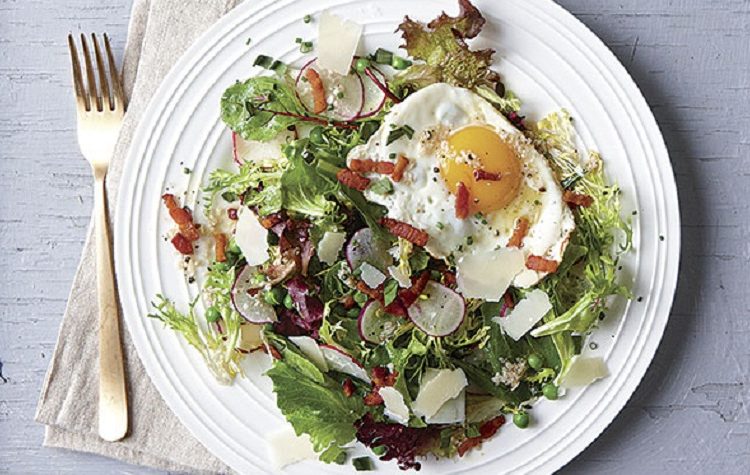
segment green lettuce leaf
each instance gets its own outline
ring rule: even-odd
[[[458,16],[452,17],[444,13],[427,24],[406,17],[399,27],[405,42],[403,46],[412,57],[423,62],[415,64],[399,74],[394,83],[399,86],[406,85],[418,89],[432,83],[443,82],[472,89],[480,85],[493,86],[499,79],[498,75],[490,69],[494,52],[491,48],[472,51],[465,41],[478,35],[485,21],[478,9],[467,0],[459,0],[460,11]]]
[[[328,376],[318,372],[322,380],[316,376],[313,380],[307,371],[301,372],[284,358],[275,361],[273,367],[266,372],[273,382],[273,390],[277,396],[277,404],[282,413],[291,424],[298,435],[305,433],[309,435],[315,451],[320,453],[320,459],[327,463],[342,461],[346,453],[343,446],[354,440],[356,432],[354,424],[366,411],[360,397],[345,397],[338,382]]]
[[[250,206],[256,206],[260,215],[264,216],[279,211],[282,205],[281,184],[282,175],[288,164],[285,160],[275,160],[267,162],[247,162],[241,165],[238,171],[234,172],[229,170],[217,169],[211,172],[207,185],[203,188],[203,192],[207,195],[204,199],[205,214],[209,214],[217,195],[222,195],[233,198],[238,197],[251,188],[255,191],[245,194],[244,203]]]
[[[221,99],[221,117],[228,127],[247,140],[267,141],[273,138],[281,131],[300,122],[301,118],[304,114],[304,108],[296,96],[292,79],[287,76],[280,77],[274,76],[262,76],[251,78],[243,82],[238,82],[226,89]]]

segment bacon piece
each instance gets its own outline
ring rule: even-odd
[[[408,159],[402,155],[399,155],[398,157],[391,176],[394,182],[400,182],[403,177],[404,172],[409,163]]]
[[[364,281],[359,280],[356,284],[357,290],[366,295],[372,299],[376,300],[383,301],[383,293],[382,289],[373,289],[368,286]]]
[[[489,172],[483,169],[474,169],[473,174],[475,181],[500,181],[502,178],[502,173],[495,173]]]
[[[518,248],[522,247],[522,240],[526,237],[529,227],[529,220],[525,217],[521,217],[517,222],[513,233],[511,237],[505,247],[513,247]]]
[[[269,344],[270,345],[265,345],[262,347],[264,352],[270,355],[273,359],[277,360],[281,360],[282,356],[280,352],[274,346]]]
[[[193,249],[192,242],[180,233],[178,231],[171,240],[171,242],[178,252],[184,255],[190,255],[193,253]]]
[[[346,397],[351,397],[355,391],[355,387],[353,382],[350,378],[346,378],[342,384],[342,388],[343,392]]]
[[[226,262],[226,254],[225,252],[227,244],[227,237],[222,233],[214,233],[215,245],[215,258],[217,262]]]
[[[162,198],[169,212],[170,216],[179,228],[179,233],[186,239],[191,242],[198,240],[200,236],[197,225],[193,221],[192,215],[188,209],[184,207],[179,207],[173,194],[164,194]]]
[[[372,383],[375,388],[394,386],[398,375],[398,371],[390,372],[387,367],[380,366],[372,368],[371,372]]]
[[[593,203],[593,198],[588,195],[568,190],[565,190],[562,197],[563,201],[575,207],[579,206],[582,207],[590,207]]]
[[[544,258],[544,257],[532,255],[527,258],[526,264],[526,268],[540,272],[547,273],[551,273],[556,271],[559,265],[557,261]]]
[[[260,219],[260,224],[266,229],[270,229],[283,221],[284,221],[284,217],[279,213],[275,213],[265,216]]]
[[[348,295],[343,297],[339,302],[343,305],[344,309],[348,310],[352,308],[356,305],[356,301],[354,299],[351,295]]]
[[[344,185],[350,188],[362,191],[366,190],[370,183],[370,180],[351,170],[345,168],[338,171],[336,176],[338,181]]]
[[[392,234],[398,237],[402,237],[413,244],[424,247],[428,243],[429,236],[426,232],[403,222],[390,218],[381,218],[380,223],[382,225]]]
[[[468,188],[464,184],[463,182],[459,182],[457,186],[456,193],[455,214],[458,219],[463,219],[467,218],[469,214],[470,196]]]
[[[398,295],[403,305],[407,307],[413,304],[424,290],[430,278],[430,273],[427,271],[423,271],[420,275],[412,284],[412,286],[406,289],[401,290]]]
[[[480,436],[472,437],[468,438],[459,444],[457,450],[460,457],[470,450],[478,446],[485,440],[493,436],[497,431],[505,422],[505,417],[501,415],[484,423],[479,427]]]
[[[313,111],[316,114],[320,114],[327,109],[326,95],[323,83],[318,72],[311,68],[307,68],[305,72],[305,77],[309,82],[311,86],[314,104]]]
[[[236,221],[238,218],[238,212],[236,208],[228,208],[227,211],[227,215],[230,220],[232,220]]]
[[[369,159],[351,159],[349,165],[349,169],[355,172],[363,173],[368,172],[372,172],[380,174],[390,174],[394,171],[395,167],[394,163],[373,160]]]
[[[363,401],[366,406],[377,406],[383,404],[383,399],[378,392],[377,388],[373,388],[371,392],[364,396]]]

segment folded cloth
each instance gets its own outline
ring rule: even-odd
[[[178,472],[230,472],[229,468],[209,453],[188,431],[168,408],[151,382],[138,358],[128,332],[122,330],[130,410],[130,428],[127,438],[113,444],[102,440],[97,436],[98,363],[97,310],[94,246],[90,227],[79,266],[76,273],[53,356],[43,386],[35,419],[46,425],[44,445],[99,454],[132,463]],[[204,31],[241,0],[134,0],[123,64],[123,80],[130,102],[111,164],[107,182],[111,217],[122,169],[135,129],[148,104],[163,78],[188,46]]]

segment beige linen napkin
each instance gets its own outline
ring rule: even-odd
[[[166,405],[149,379],[136,353],[127,331],[123,329],[123,340],[129,386],[130,420],[130,433],[122,442],[113,443],[103,442],[97,435],[98,364],[97,305],[95,290],[95,269],[92,237],[90,228],[79,266],[75,276],[54,354],[44,382],[36,415],[36,421],[46,424],[44,445],[100,454],[128,462],[177,472],[228,472],[229,468],[214,457],[184,428]],[[107,181],[111,210],[113,209],[122,168],[135,129],[149,101],[163,78],[183,52],[202,33],[241,0],[134,0],[123,66],[124,83],[131,101],[115,151]]]

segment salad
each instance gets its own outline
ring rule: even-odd
[[[243,373],[243,360],[252,352],[264,352],[273,361],[269,371],[278,407],[301,442],[324,463],[346,463],[354,440],[371,454],[350,460],[358,470],[370,469],[372,456],[418,471],[422,457],[462,457],[502,430],[522,430],[534,424],[533,407],[538,400],[563,398],[565,388],[587,385],[608,374],[603,359],[580,354],[587,336],[604,317],[613,296],[631,298],[629,288],[618,281],[618,259],[631,248],[631,227],[621,215],[620,189],[607,181],[600,155],[578,147],[571,116],[563,109],[533,123],[520,114],[522,101],[506,88],[492,63],[492,49],[474,50],[467,43],[480,33],[486,19],[468,0],[459,0],[459,15],[442,14],[427,24],[406,18],[397,28],[404,40],[402,55],[381,48],[356,56],[362,27],[328,13],[303,20],[318,27],[317,43],[296,39],[307,58],[295,67],[263,54],[253,64],[264,72],[229,86],[221,99],[221,115],[232,136],[234,167],[214,170],[202,190],[200,209],[188,209],[174,193],[161,197],[174,225],[169,238],[191,283],[202,290],[194,302],[174,302],[159,294],[152,315],[183,336],[201,355],[219,383],[229,384]]]

